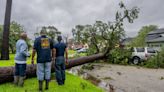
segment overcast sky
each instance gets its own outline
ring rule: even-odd
[[[52,25],[58,28],[62,33],[71,35],[71,30],[75,25],[80,24],[92,24],[97,20],[102,20],[106,22],[108,21],[112,21],[113,18],[118,8],[118,4],[121,0],[13,0],[13,2],[11,20],[17,21],[19,23],[24,26],[25,30],[32,36],[32,35],[37,29],[38,28],[45,25]],[[164,0],[123,0],[126,5],[130,8],[130,7],[137,6],[140,8],[140,12],[139,17],[133,24],[124,24],[127,36],[132,37],[137,35],[137,33],[142,26],[148,25],[152,24],[157,25],[161,28],[164,27],[164,11],[163,13],[164,7]],[[6,0],[0,0],[0,24],[3,24],[5,11]]]

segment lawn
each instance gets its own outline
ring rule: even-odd
[[[15,54],[10,54],[10,60],[0,60],[0,67],[10,66],[14,66],[15,65],[14,60]],[[30,64],[31,62],[31,58],[28,58],[27,63]]]
[[[10,54],[10,60],[0,60],[0,67],[10,66],[14,66],[15,65],[14,60],[14,58],[15,54]],[[69,55],[73,55],[75,57],[70,57],[72,58],[76,57],[75,58],[83,56],[86,56],[86,53],[77,53],[77,52],[73,50],[69,50],[68,53]],[[31,64],[31,58],[32,57],[28,58],[27,63],[27,64]],[[36,57],[36,56],[35,55],[35,57]],[[36,61],[35,62],[36,64]]]
[[[64,86],[58,86],[55,81],[56,80],[52,80],[50,83],[50,87],[48,91],[43,91],[46,92],[104,92],[103,90],[97,87],[91,83],[78,77],[79,76],[75,76],[71,74],[67,73],[66,76],[66,82]],[[23,88],[17,87],[12,84],[13,83],[9,83],[1,84],[0,87],[0,92],[37,92],[38,86],[38,82],[36,78],[33,78],[25,80],[25,83]],[[14,54],[10,54],[10,60],[0,60],[0,67],[10,66],[14,66],[15,65],[14,60],[14,56],[15,56]],[[28,59],[27,63],[30,64],[31,62],[30,63],[31,58],[28,58]],[[69,51],[69,53],[73,54],[76,52],[74,51]]]
[[[95,86],[89,82],[78,77],[79,76],[75,76],[71,74],[69,74],[67,72],[66,78],[66,82],[64,86],[58,86],[55,80],[52,80],[50,83],[50,87],[48,91],[45,90],[44,92],[103,92],[103,90]],[[11,83],[7,83],[2,85],[0,85],[0,92],[37,92],[38,90],[38,82],[36,78],[31,78],[33,79],[29,79],[25,80],[25,83],[23,88],[17,87]]]

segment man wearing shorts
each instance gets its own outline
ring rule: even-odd
[[[16,49],[15,62],[15,69],[14,80],[14,84],[19,86],[23,87],[24,81],[26,70],[26,65],[27,57],[31,56],[30,55],[28,51],[28,46],[26,42],[27,36],[27,35],[24,31],[22,34],[21,32],[20,39],[17,41],[16,45]]]
[[[35,53],[37,53],[37,76],[39,83],[39,91],[42,92],[43,89],[42,88],[43,82],[45,79],[46,83],[45,89],[48,90],[49,84],[51,73],[51,65],[53,50],[53,44],[52,40],[47,37],[46,34],[46,30],[41,30],[41,33],[40,31],[41,36],[35,39],[34,46],[33,45],[32,60],[32,64],[34,64],[34,61]]]

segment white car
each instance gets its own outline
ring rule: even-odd
[[[145,61],[149,59],[147,58],[149,58],[156,55],[157,53],[153,48],[145,47],[133,47],[132,52],[132,58],[131,59],[133,60],[131,60],[133,64],[138,64],[142,61]]]
[[[86,53],[87,51],[87,49],[86,48],[82,48],[76,51],[79,53]]]

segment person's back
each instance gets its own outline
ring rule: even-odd
[[[26,61],[26,57],[29,56],[28,49],[28,47],[25,41],[21,39],[19,39],[16,43],[16,51],[15,60],[22,61]]]
[[[65,43],[61,42],[58,43],[54,45],[56,46],[54,46],[56,50],[56,57],[63,56],[64,56],[65,51],[66,47],[67,47]]]
[[[51,62],[52,58],[53,46],[53,41],[49,38],[46,36],[46,30],[41,30],[40,35],[41,33],[41,36],[35,39],[35,40],[33,48],[32,59],[31,63],[34,64],[35,51],[37,54],[37,76],[39,83],[39,91],[43,91],[42,90],[43,81],[46,80],[46,91],[49,87],[49,83],[51,74]]]
[[[63,37],[59,36],[58,37],[57,41],[58,39],[58,43],[54,45],[54,50],[56,59],[55,60],[55,64],[56,78],[58,85],[64,85],[65,79],[65,60],[67,64],[68,59],[68,55],[67,48],[66,44],[61,42],[62,38]],[[65,53],[65,57],[64,56]],[[66,57],[66,59],[64,58]]]
[[[42,35],[44,36],[41,36],[35,40],[34,47],[35,51],[36,49],[37,55],[37,63],[39,63],[50,62],[51,60],[51,49],[53,48],[53,44],[52,40],[47,37],[48,36]]]

